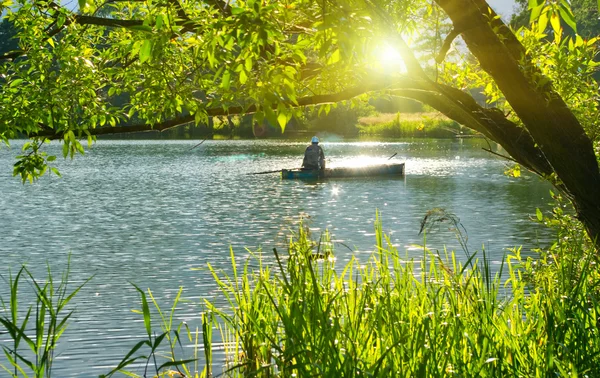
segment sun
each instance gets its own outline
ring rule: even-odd
[[[393,47],[387,44],[385,44],[382,48],[379,54],[380,56],[379,58],[383,66],[384,65],[393,65],[397,63],[402,61],[402,59],[400,53]]]
[[[399,51],[389,44],[388,43],[384,43],[377,48],[375,52],[375,56],[378,63],[382,70],[388,73],[402,73],[406,72],[405,66]]]

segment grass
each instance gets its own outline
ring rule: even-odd
[[[73,312],[67,309],[68,304],[79,291],[88,281],[70,291],[68,290],[69,276],[69,266],[62,276],[60,282],[56,283],[48,266],[48,278],[43,282],[36,280],[26,267],[22,267],[14,277],[9,272],[9,279],[4,281],[10,286],[10,297],[8,301],[2,300],[3,311],[0,317],[0,323],[11,339],[11,345],[1,345],[8,365],[0,364],[0,368],[13,377],[19,376],[41,378],[51,376],[55,350],[59,340],[66,329]],[[35,298],[34,302],[25,306],[25,309],[20,310],[19,292],[24,280],[32,291],[29,296]]]
[[[535,261],[523,258],[517,248],[506,259],[507,280],[499,274],[492,276],[485,254],[479,259],[471,254],[466,264],[461,264],[452,252],[443,258],[424,248],[422,261],[405,261],[376,225],[377,250],[368,262],[351,261],[339,269],[332,258],[318,260],[313,256],[334,256],[326,236],[320,243],[312,243],[302,229],[290,243],[287,253],[283,256],[274,250],[277,267],[270,266],[256,256],[259,268],[251,272],[247,264],[240,273],[232,262],[233,276],[212,272],[230,302],[233,313],[213,307],[212,311],[220,315],[238,345],[230,366],[238,376],[326,377],[359,376],[436,376],[600,376],[600,347],[597,321],[600,309],[597,291],[599,282],[597,272],[590,269],[591,258],[558,262],[553,277],[534,288],[522,277],[533,272]],[[576,271],[581,274],[574,283],[572,274]]]
[[[462,128],[460,125],[439,113],[397,113],[393,114],[383,113],[376,116],[364,117],[359,119],[358,129],[361,135],[374,135],[392,138],[421,137],[444,138],[453,138],[463,133],[467,133],[467,129]]]
[[[106,377],[121,372],[133,377],[142,376],[127,370],[134,363],[142,365],[143,376],[209,377],[222,362],[212,360],[212,340],[215,329],[228,346],[224,376],[255,377],[383,377],[520,376],[535,377],[558,376],[600,376],[600,278],[593,255],[584,251],[585,242],[574,225],[559,222],[556,243],[536,260],[522,257],[519,248],[510,251],[498,273],[493,275],[485,251],[479,255],[470,253],[462,264],[454,253],[439,254],[423,246],[423,258],[414,261],[402,256],[383,233],[379,221],[375,226],[376,249],[367,262],[353,259],[343,266],[337,266],[334,249],[327,233],[314,241],[303,226],[291,238],[286,252],[273,249],[273,255],[253,254],[240,266],[232,250],[230,274],[208,266],[229,304],[224,309],[206,300],[202,317],[202,330],[189,330],[185,324],[174,324],[173,320],[179,297],[175,299],[170,312],[163,312],[151,292],[139,289],[146,339],[140,340]],[[8,316],[3,322],[11,330],[25,328]],[[10,283],[14,288],[10,307],[16,307],[17,278]],[[8,357],[14,356],[20,345],[5,348]],[[25,376],[20,369],[5,369],[14,376]],[[187,349],[184,345],[192,345],[193,355],[181,357]],[[554,219],[542,218],[545,223],[558,222]]]

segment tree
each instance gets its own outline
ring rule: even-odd
[[[538,35],[522,32],[518,38],[483,0],[388,0],[252,0],[229,2],[219,0],[79,1],[79,12],[74,12],[52,1],[19,0],[16,4],[4,1],[8,19],[19,28],[20,49],[1,56],[2,94],[0,133],[5,139],[20,133],[33,139],[14,169],[25,181],[44,173],[52,158],[41,154],[40,144],[47,139],[62,139],[64,156],[84,151],[78,138],[87,136],[90,144],[97,135],[172,128],[189,122],[204,123],[209,117],[247,113],[283,127],[303,107],[357,99],[372,91],[419,100],[503,146],[515,162],[547,179],[568,196],[591,238],[600,246],[600,173],[587,120],[583,125],[571,109],[579,109],[570,96],[567,103],[547,75],[551,71],[524,44],[555,44],[554,53],[587,58],[594,44],[581,40],[562,40],[546,41]],[[434,25],[441,15],[453,26],[438,50],[436,68],[428,61],[419,62],[420,52],[410,48],[405,39],[414,37],[423,25]],[[486,82],[486,93],[497,93],[494,103],[500,103],[510,115],[497,108],[479,106],[459,83],[462,76],[446,74],[458,68]],[[394,45],[402,56],[407,72],[389,72],[375,57],[385,43]],[[467,64],[444,58],[459,34],[472,55]],[[574,18],[565,0],[558,1],[550,22],[556,27],[555,13],[571,24]],[[582,70],[569,70],[568,74],[587,85],[591,57]],[[123,107],[112,106],[111,98],[127,93],[130,101]],[[543,5],[544,0],[532,0],[535,6]],[[580,114],[594,113],[593,107]]]
[[[597,0],[571,0],[570,5],[575,20],[577,20],[577,30],[573,30],[565,21],[562,26],[566,26],[568,33],[574,35],[576,31],[582,38],[592,38],[600,35],[600,20],[597,3]],[[529,0],[517,0],[515,1],[519,6],[518,11],[511,17],[511,25],[516,28],[528,25],[532,15],[531,11],[540,5],[529,7]],[[533,18],[536,18],[536,12],[533,12]],[[560,7],[560,2],[555,3]]]

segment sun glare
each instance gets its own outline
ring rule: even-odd
[[[390,45],[386,43],[379,47],[376,53],[377,59],[382,70],[386,71],[388,73],[397,73],[406,72],[404,64],[399,51]]]
[[[380,53],[380,59],[383,65],[391,65],[395,64],[400,61],[401,61],[401,57],[399,52],[394,48],[386,44],[382,49]]]

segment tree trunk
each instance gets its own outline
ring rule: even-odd
[[[488,6],[485,0],[436,0],[450,18],[456,31],[460,32],[467,46],[487,73],[491,75],[520,119],[547,161],[555,177],[546,177],[566,193],[574,205],[578,218],[583,222],[588,234],[600,249],[600,171],[593,149],[592,143],[579,122],[560,96],[552,89],[551,84],[540,85],[538,80],[542,75],[526,56],[524,48],[512,33]]]

